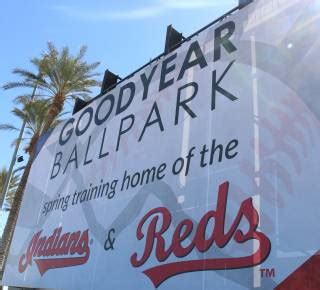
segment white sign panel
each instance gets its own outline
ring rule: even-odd
[[[320,6],[317,0],[265,0],[257,1],[198,34],[176,50],[154,62],[93,102],[54,130],[37,156],[31,171],[4,275],[4,284],[61,289],[132,289],[151,290],[157,288],[165,290],[206,289],[303,289],[300,283],[319,283],[319,276],[308,270],[316,261],[315,255],[320,247],[319,201],[320,149],[319,61],[320,57]]]

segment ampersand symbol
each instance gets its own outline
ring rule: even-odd
[[[108,233],[108,236],[106,240],[104,245],[104,249],[107,251],[110,250],[114,250],[115,237],[114,239],[113,235],[115,234],[115,229],[113,228],[111,228]]]

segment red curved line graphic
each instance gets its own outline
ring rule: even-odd
[[[61,268],[74,266],[81,265],[87,262],[87,261],[89,257],[89,250],[84,257],[72,257],[64,258],[44,259],[34,259],[35,263],[36,263],[38,268],[41,275],[41,276],[47,271],[50,269]]]
[[[252,267],[261,264],[269,255],[271,248],[271,244],[269,240],[265,239],[263,244],[261,244],[258,250],[253,254],[249,256],[232,258],[207,259],[201,260],[193,260],[187,261],[175,262],[153,267],[148,269],[143,272],[152,282],[155,287],[159,287],[161,283],[173,276],[184,273],[197,271],[212,270],[217,270],[234,269]]]

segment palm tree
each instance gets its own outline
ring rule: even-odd
[[[44,129],[48,111],[50,104],[48,100],[39,99],[31,101],[22,98],[21,101],[23,105],[23,109],[15,108],[11,112],[18,118],[26,121],[26,129],[23,138],[27,145],[24,150],[29,154],[29,158],[23,173],[19,184],[16,189],[14,197],[12,199],[11,208],[6,225],[3,233],[2,240],[4,251],[2,254],[5,258],[0,257],[0,261],[4,261],[2,266],[0,262],[0,268],[2,269],[6,259],[18,214],[22,200],[24,188],[25,188],[33,160],[36,150],[36,145]],[[0,130],[17,130],[19,129],[10,124],[0,124]],[[56,125],[59,121],[57,118],[51,125]]]
[[[11,177],[9,186],[8,191],[6,196],[4,196],[4,191],[3,193],[4,187],[8,173],[7,169],[6,168],[2,168],[0,171],[0,205],[2,204],[4,200],[7,202],[10,207],[11,207],[13,201],[14,195],[19,183],[19,176],[17,175],[16,174]]]
[[[81,47],[79,53],[75,56],[70,55],[69,50],[66,46],[59,52],[52,43],[48,43],[48,50],[39,58],[35,58],[31,60],[32,64],[36,67],[37,74],[27,70],[18,68],[12,72],[21,77],[22,81],[6,83],[3,87],[4,89],[19,88],[38,88],[39,92],[36,96],[46,99],[49,103],[42,129],[32,136],[27,151],[30,156],[19,185],[17,189],[3,236],[3,242],[5,246],[4,254],[6,259],[22,199],[23,195],[35,153],[35,145],[39,138],[40,134],[47,132],[53,126],[55,121],[62,112],[66,101],[78,97],[86,99],[91,92],[90,88],[101,84],[93,78],[100,75],[94,72],[100,62],[88,63],[82,59],[86,52],[86,46]],[[2,266],[0,262],[0,271]]]
[[[87,47],[83,45],[80,49],[79,53],[75,56],[70,55],[68,47],[63,47],[60,53],[53,44],[49,42],[48,45],[47,52],[43,54],[41,58],[33,58],[31,62],[41,74],[37,74],[23,69],[16,69],[12,72],[22,77],[22,81],[18,82],[11,82],[4,85],[3,88],[8,89],[20,87],[34,88],[36,86],[41,90],[39,96],[50,99],[50,106],[47,119],[44,128],[44,132],[48,130],[55,119],[63,110],[65,102],[69,99],[74,99],[78,97],[85,99],[89,98],[91,92],[90,87],[99,86],[102,84],[93,78],[101,74],[93,72],[100,63],[96,62],[90,64],[83,60]]]
[[[31,101],[26,97],[19,97],[19,102],[23,105],[23,109],[17,108],[12,109],[13,116],[14,115],[21,120],[26,122],[25,133],[24,131],[25,136],[23,137],[22,141],[26,141],[29,143],[25,149],[26,153],[31,154],[35,145],[37,142],[40,136],[44,132],[44,126],[46,122],[47,117],[50,104],[49,105],[49,100],[42,99],[38,99]],[[0,130],[8,130],[19,131],[20,129],[11,124],[0,124]],[[59,120],[55,119],[51,127],[55,127]],[[14,140],[13,145],[19,140]]]

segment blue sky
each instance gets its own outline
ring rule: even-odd
[[[238,0],[139,0],[133,1],[127,0],[121,1],[99,0],[83,1],[15,0],[3,0],[1,4],[0,31],[2,38],[0,49],[0,64],[1,68],[0,81],[1,87],[5,82],[17,80],[15,76],[11,73],[13,68],[20,67],[34,70],[29,61],[31,57],[38,56],[45,50],[47,41],[52,41],[57,47],[68,46],[75,54],[83,44],[88,46],[86,60],[90,62],[100,61],[99,72],[103,73],[106,68],[123,77],[124,77],[163,51],[166,28],[170,23],[178,30],[187,36],[237,5]],[[0,123],[11,123],[19,127],[21,123],[12,116],[11,111],[14,105],[12,101],[15,96],[24,93],[31,93],[26,90],[0,90]],[[0,131],[0,168],[9,166],[13,150],[11,143],[18,133]],[[92,96],[97,94],[98,88]]]

